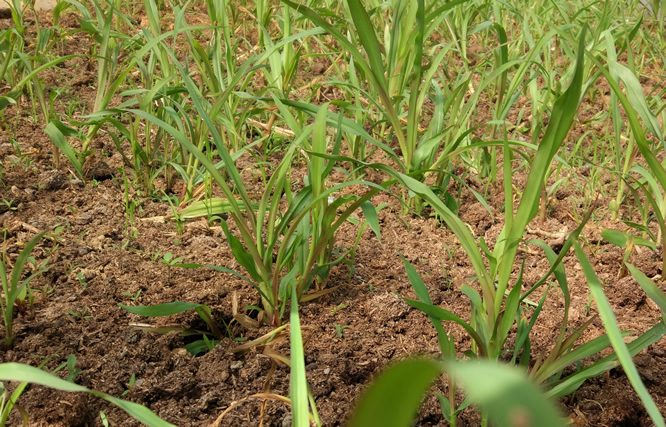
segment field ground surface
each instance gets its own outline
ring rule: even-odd
[[[53,369],[72,355],[76,356],[77,384],[145,405],[163,419],[180,426],[209,425],[233,404],[220,425],[291,425],[291,408],[284,402],[253,396],[264,392],[289,396],[290,369],[273,355],[290,355],[288,334],[279,335],[271,344],[238,351],[238,347],[275,329],[264,322],[238,322],[233,315],[245,307],[263,305],[258,293],[245,280],[215,269],[170,267],[159,259],[168,251],[185,263],[220,266],[246,273],[235,259],[220,222],[199,218],[174,222],[172,205],[164,199],[183,200],[184,180],[174,172],[156,174],[149,190],[142,185],[108,133],[100,131],[92,141],[81,177],[61,152],[59,167],[54,166],[53,145],[39,111],[26,95],[3,112],[3,130],[0,134],[1,181],[0,186],[0,235],[7,265],[12,265],[25,243],[38,232],[47,232],[32,254],[38,261],[49,257],[48,270],[30,283],[34,301],[16,312],[14,346],[0,350],[2,361],[37,365],[50,356],[47,368]],[[400,255],[404,256],[421,276],[435,304],[469,321],[470,301],[459,289],[466,284],[474,285],[476,273],[454,232],[427,205],[418,214],[401,206],[401,189],[396,185],[370,199],[374,206],[387,205],[378,212],[381,240],[368,228],[363,231],[352,259],[332,266],[324,287],[332,291],[299,305],[306,374],[323,426],[344,425],[361,393],[377,373],[390,363],[414,355],[433,357],[440,353],[436,332],[426,315],[402,300],[416,298]],[[621,267],[626,259],[662,288],[662,247],[634,247],[629,256],[601,236],[604,229],[627,230],[626,222],[641,223],[642,215],[629,192],[624,195],[615,220],[609,210],[616,197],[617,174],[610,168],[596,168],[603,158],[586,163],[570,160],[569,153],[596,156],[594,144],[610,144],[608,119],[612,88],[601,78],[589,88],[596,96],[585,96],[559,154],[571,162],[556,173],[566,183],[553,186],[543,220],[539,214],[528,224],[522,240],[541,239],[557,253],[592,205],[596,209],[578,237],[600,281],[620,328],[632,332],[625,340],[630,341],[660,321],[661,310]],[[651,420],[620,366],[584,382],[576,392],[558,401],[575,426],[650,426]],[[73,126],[77,116],[94,112],[98,75],[96,59],[89,58],[91,38],[84,32],[76,32],[58,41],[59,56],[73,57],[39,74],[47,92],[58,91],[52,113]],[[505,224],[503,170],[498,167],[494,181],[483,178],[468,163],[452,161],[452,172],[461,179],[450,181],[449,190],[457,198],[458,216],[477,239],[481,237],[491,249]],[[101,425],[100,409],[112,425],[140,425],[123,411],[92,396],[30,386],[18,402],[33,425],[66,426]],[[118,304],[147,306],[177,301],[207,304],[226,334],[212,350],[193,357],[183,347],[194,340],[175,332],[160,335],[137,329],[136,324],[206,330],[206,324],[192,311],[161,318],[143,317],[124,311]],[[336,44],[328,38],[297,69],[290,97],[317,103],[344,98],[339,85],[326,85],[327,79],[336,80],[335,56],[321,51]],[[638,353],[634,359],[639,375],[661,413],[666,413],[666,340],[661,340]],[[573,249],[563,258],[570,294],[569,327],[576,328],[598,313],[584,272]],[[533,361],[552,347],[562,324],[564,297],[554,283],[530,336]],[[265,186],[261,176],[281,162],[283,150],[277,148],[262,157],[245,151],[235,162],[250,195],[258,200]],[[513,275],[523,268],[523,289],[535,284],[552,267],[539,247],[523,245],[518,251]],[[35,23],[62,33],[81,28],[73,7],[62,13],[55,28],[52,13],[26,14],[26,51],[34,41]],[[650,61],[631,58],[642,65],[639,78],[644,94],[663,93],[665,83],[663,58]],[[425,398],[416,426],[446,425],[438,398],[432,391],[446,392],[448,384],[439,379]],[[310,163],[307,150],[300,150],[291,161],[292,190],[301,189]],[[471,36],[466,52],[471,67],[492,57],[494,48]],[[517,112],[531,110],[528,89],[517,100],[505,120],[529,127],[530,119]],[[359,226],[346,221],[336,233],[335,248],[354,248]],[[491,95],[481,95],[474,110],[477,125],[493,119],[495,105]],[[459,357],[473,346],[463,328],[449,321],[444,327],[453,335]],[[511,182],[517,195],[526,186],[529,170],[515,157]],[[186,17],[187,25],[209,25],[206,7],[189,4]],[[327,178],[328,187],[349,180],[350,165],[340,162]],[[595,318],[577,343],[587,342],[606,333],[601,318]],[[458,426],[480,425],[482,419],[472,406],[458,414]],[[132,36],[148,20],[141,5],[133,12],[137,27],[121,26]],[[362,179],[379,184],[388,178],[381,171],[368,169]],[[181,38],[173,46],[179,58],[193,57]],[[368,161],[393,165],[380,149],[370,154]],[[335,196],[365,192],[360,184],[341,189]],[[166,11],[161,19],[165,30],[173,28],[174,14]],[[128,74],[129,88],[139,86],[139,71]],[[255,76],[248,88],[265,88],[264,79]],[[236,20],[251,20],[250,9],[243,7]],[[581,362],[584,366],[611,352],[606,350]],[[3,17],[0,30],[10,29],[15,22]],[[275,132],[283,132],[287,125],[278,119]],[[529,296],[539,302],[545,287]],[[505,346],[515,344],[515,326]],[[256,33],[248,32],[249,45],[257,42]],[[257,137],[262,130],[256,127],[245,137]],[[526,142],[533,138],[528,128],[521,134]],[[9,420],[17,426],[21,417],[15,412]],[[229,220],[230,233],[238,235],[238,228]],[[111,107],[127,99],[113,96]],[[257,310],[248,310],[247,315],[257,320]],[[581,366],[566,367],[565,376]],[[663,129],[663,113],[655,119]],[[563,71],[570,66],[561,55]],[[400,152],[395,138],[389,145]],[[132,201],[132,219],[128,212],[128,201]],[[656,220],[647,227],[656,232]],[[341,154],[353,156],[345,146]]]

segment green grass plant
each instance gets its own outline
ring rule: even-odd
[[[658,120],[648,105],[639,82],[634,73],[627,67],[614,61],[615,56],[613,50],[609,47],[608,64],[607,68],[598,60],[590,55],[591,60],[595,63],[608,82],[614,95],[623,107],[629,124],[630,138],[626,152],[628,153],[621,170],[622,179],[619,184],[615,203],[610,210],[616,214],[618,205],[623,197],[625,178],[631,172],[638,174],[641,178],[638,184],[644,183],[642,189],[647,201],[655,211],[660,228],[659,232],[663,237],[662,230],[664,221],[663,202],[663,192],[666,187],[666,170],[655,154],[657,149],[663,147],[665,140]],[[634,166],[634,156],[640,153],[646,164],[647,168],[638,165]],[[646,129],[659,141],[656,145],[647,139]],[[624,84],[626,94],[620,89],[619,80]],[[666,250],[663,254],[663,266],[666,266]]]
[[[24,305],[28,294],[29,285],[32,280],[47,270],[48,258],[38,265],[34,260],[30,260],[30,254],[34,248],[44,236],[44,231],[31,239],[25,246],[19,255],[15,262],[10,275],[7,269],[4,259],[0,259],[0,280],[2,284],[2,292],[3,296],[0,300],[0,309],[2,312],[3,321],[5,332],[4,345],[10,349],[13,345],[15,337],[13,329],[14,313],[15,305],[20,304]],[[28,261],[32,261],[34,268],[27,278],[23,279],[24,269]]]
[[[375,207],[367,201],[384,188],[375,184],[353,181],[326,189],[325,180],[334,166],[333,162],[326,162],[322,156],[314,156],[311,160],[305,187],[296,194],[292,193],[289,177],[292,159],[297,150],[305,148],[317,154],[325,154],[327,147],[326,131],[328,112],[325,106],[320,109],[314,124],[307,127],[289,147],[267,183],[255,210],[243,209],[229,186],[228,182],[204,154],[175,129],[151,116],[136,112],[164,127],[184,146],[199,159],[221,189],[230,205],[229,219],[238,229],[240,238],[232,233],[223,219],[222,224],[228,242],[236,260],[248,274],[242,278],[251,284],[261,295],[265,318],[271,324],[279,326],[288,298],[300,299],[315,281],[319,283],[326,279],[330,265],[344,260],[346,253],[335,260],[330,259],[335,245],[335,232],[355,210],[361,207],[374,233],[379,234]],[[220,139],[203,104],[198,100],[193,82],[185,75],[184,82],[195,94],[193,100],[200,115],[209,126],[230,178],[240,196],[240,200],[245,207],[254,205],[228,151]],[[374,187],[362,196],[341,196],[333,200],[328,198],[344,187],[358,184]],[[281,200],[283,196],[290,206],[286,211],[281,211]],[[296,281],[296,295],[291,294],[290,281]],[[335,146],[339,150],[341,133],[338,131]]]
[[[434,2],[426,6],[424,1],[411,2],[397,1],[392,10],[391,25],[384,37],[385,43],[383,47],[379,43],[374,25],[367,11],[359,0],[347,1],[347,12],[351,18],[356,39],[363,48],[367,58],[362,55],[343,33],[324,19],[323,15],[305,6],[286,0],[283,2],[305,16],[315,24],[326,30],[351,55],[358,70],[368,82],[370,88],[369,99],[382,113],[397,139],[403,158],[397,161],[400,169],[404,173],[425,169],[420,162],[437,150],[443,136],[435,124],[427,136],[419,137],[419,122],[428,89],[433,81],[434,75],[448,50],[445,46],[431,59],[427,68],[422,67],[424,42],[446,16],[446,12],[465,2],[457,0],[438,7]],[[406,126],[400,119],[406,113]]]
[[[598,363],[569,378],[559,379],[559,372],[570,364],[599,352],[612,343],[617,351],[612,355],[627,363],[626,349],[616,346],[615,336],[622,333],[610,322],[606,323],[608,335],[573,349],[574,344],[592,320],[567,335],[570,298],[566,275],[560,261],[575,242],[592,212],[590,211],[577,230],[569,236],[558,256],[544,243],[537,242],[543,249],[551,265],[551,270],[527,291],[521,291],[522,269],[514,282],[512,276],[519,245],[530,222],[537,214],[544,180],[550,169],[550,165],[563,142],[574,119],[581,99],[585,66],[584,28],[579,35],[577,61],[568,87],[554,103],[549,123],[541,140],[534,158],[531,162],[526,186],[514,211],[510,173],[505,175],[505,226],[491,252],[482,241],[478,243],[467,228],[427,186],[385,165],[366,165],[386,172],[430,204],[456,235],[471,261],[481,293],[466,284],[461,290],[471,301],[472,315],[469,323],[445,309],[432,305],[425,286],[412,267],[406,262],[408,276],[420,300],[405,300],[411,305],[425,312],[430,318],[438,332],[440,347],[445,361],[456,357],[454,340],[441,325],[441,321],[452,321],[462,326],[472,339],[471,357],[498,359],[503,352],[509,332],[516,321],[518,328],[516,346],[513,350],[515,361],[522,348],[522,363],[527,363],[530,354],[529,333],[538,317],[548,292],[544,293],[533,314],[530,323],[521,320],[523,311],[522,305],[534,291],[544,285],[551,274],[555,274],[558,285],[565,298],[562,325],[554,347],[548,355],[539,356],[530,370],[532,378],[538,382],[555,381],[550,385],[558,396],[565,390],[572,393],[581,383],[581,378],[588,378],[591,373],[599,373],[600,366],[609,367],[609,364]],[[661,323],[634,341],[633,352],[659,340],[665,331]],[[661,419],[649,410],[654,421],[659,424]],[[455,390],[455,384],[450,382],[450,391]],[[592,288],[596,283],[588,276]],[[509,149],[505,143],[505,159]],[[487,257],[487,263],[483,261],[482,253]],[[455,409],[452,405],[449,413],[454,413]],[[453,405],[453,394],[448,400]]]

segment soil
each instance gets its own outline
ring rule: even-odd
[[[37,231],[48,233],[32,254],[39,261],[49,257],[49,271],[34,280],[35,304],[18,313],[15,325],[16,342],[13,348],[0,350],[1,360],[37,365],[50,356],[47,368],[54,369],[72,355],[76,356],[77,384],[145,405],[162,418],[179,426],[210,425],[229,407],[220,425],[239,426],[253,425],[286,426],[291,424],[290,408],[282,401],[255,397],[261,393],[289,395],[289,368],[276,361],[275,353],[289,357],[288,338],[240,352],[239,346],[273,331],[272,327],[246,328],[233,319],[234,307],[260,306],[257,292],[235,276],[205,268],[169,268],[150,256],[171,252],[185,262],[237,268],[222,229],[203,220],[189,220],[180,231],[175,223],[156,219],[172,213],[168,203],[155,200],[132,189],[126,199],[122,173],[123,160],[108,137],[101,135],[92,146],[100,155],[86,169],[86,183],[76,177],[64,157],[56,168],[49,139],[27,108],[10,107],[4,115],[12,118],[12,130],[0,134],[0,157],[3,169],[0,199],[12,202],[0,207],[0,230],[6,230],[1,244],[11,265],[23,246]],[[360,393],[387,364],[414,355],[435,356],[439,353],[435,331],[423,313],[410,307],[403,299],[416,297],[406,276],[401,254],[414,265],[425,281],[434,303],[469,320],[470,304],[459,288],[470,283],[475,273],[453,233],[432,216],[402,215],[399,202],[386,194],[373,198],[374,205],[389,204],[379,213],[382,242],[366,229],[351,264],[334,266],[327,286],[337,290],[300,306],[305,345],[307,377],[324,426],[344,425]],[[630,276],[617,279],[624,253],[600,237],[602,228],[624,228],[622,221],[612,222],[606,209],[601,207],[585,227],[581,239],[621,327],[636,337],[659,321],[661,312]],[[563,410],[579,426],[650,426],[651,421],[620,367],[584,383],[576,393],[560,401]],[[61,392],[30,385],[19,402],[34,426],[101,426],[100,410],[104,412],[112,425],[139,425],[120,409],[88,395]],[[219,324],[228,325],[228,334],[213,350],[195,358],[183,349],[191,340],[175,332],[159,335],[136,329],[135,323],[206,329],[194,311],[157,319],[132,315],[117,305],[155,305],[175,300],[207,304]],[[467,178],[467,187],[450,187],[459,196],[460,218],[492,248],[503,226],[503,191],[500,185],[481,186],[476,178]],[[562,244],[558,233],[573,232],[593,196],[580,187],[564,186],[552,196],[544,223],[535,218],[525,239],[542,238],[555,249]],[[662,340],[635,356],[638,371],[661,412],[666,413],[666,342]],[[571,295],[569,326],[578,327],[597,312],[573,251],[564,258]],[[533,357],[552,348],[562,321],[563,296],[553,288],[532,334]],[[92,75],[83,58],[74,58],[46,80],[72,82],[66,99],[91,106],[96,92],[85,79]],[[519,255],[525,266],[524,285],[527,290],[551,267],[542,253],[533,245]],[[655,252],[640,248],[630,261],[651,278],[661,274],[661,248]],[[415,426],[446,425],[435,393],[428,393]],[[345,223],[339,234],[337,246],[353,248],[358,228]],[[472,344],[461,328],[447,323],[461,356]],[[459,426],[478,425],[481,419],[472,407],[459,414]],[[604,333],[602,322],[596,318],[578,343],[586,342]],[[64,48],[69,54],[85,53],[84,36],[75,36]],[[308,173],[305,158],[294,163],[294,178]],[[567,142],[569,150],[583,133],[578,122]],[[239,159],[252,186],[252,159]],[[135,222],[128,222],[126,200],[137,205]],[[316,61],[311,73],[318,77],[330,64]],[[527,178],[523,169],[512,178],[521,189]],[[486,197],[490,211],[476,199],[470,188]],[[597,206],[607,206],[612,196],[600,195]],[[445,381],[433,385],[433,391],[446,392]],[[585,112],[603,108],[603,103],[586,105]],[[638,214],[628,210],[620,212],[628,220]],[[65,16],[61,26],[78,24]],[[586,171],[578,168],[574,173],[583,178]],[[11,425],[21,424],[16,413]],[[0,19],[1,28],[12,24]],[[607,97],[608,87],[598,89]]]

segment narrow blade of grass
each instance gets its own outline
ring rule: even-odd
[[[666,313],[666,294],[659,289],[648,277],[635,267],[628,263],[624,263],[627,267],[632,275],[636,280],[649,297],[659,306],[663,313]]]
[[[540,195],[544,180],[553,159],[566,137],[575,117],[580,102],[584,73],[585,34],[586,27],[581,32],[578,49],[578,54],[574,74],[569,87],[555,102],[548,126],[542,139],[528,177],[526,186],[513,222],[510,229],[506,231],[506,243],[503,249],[503,260],[499,268],[499,280],[495,303],[495,316],[500,312],[504,294],[507,289],[519,243],[529,222],[536,216],[539,205]]]
[[[602,285],[593,269],[593,268],[579,244],[576,242],[575,247],[576,254],[588,282],[590,290],[599,311],[599,313],[614,349],[630,382],[644,405],[649,415],[656,426],[661,427],[666,426],[664,420],[657,407],[642,381],[636,367],[632,361],[632,357],[624,341],[611,307],[604,293]]]
[[[296,284],[295,279],[291,285],[292,290],[291,299],[290,326],[291,370],[290,390],[291,396],[293,424],[294,427],[309,427],[308,396],[308,387],[306,377],[303,345],[298,308],[298,304]]]
[[[0,380],[7,381],[12,381],[33,383],[42,385],[59,390],[71,392],[84,392],[95,396],[105,400],[117,406],[122,409],[137,420],[151,427],[166,427],[174,425],[164,421],[147,408],[139,404],[119,399],[104,393],[88,389],[82,386],[61,379],[40,369],[30,366],[17,363],[5,363],[0,365]]]

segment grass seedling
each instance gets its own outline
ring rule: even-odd
[[[0,261],[0,280],[2,283],[2,289],[3,295],[0,299],[0,308],[2,312],[3,321],[5,329],[4,345],[10,349],[14,341],[13,325],[15,304],[21,303],[25,300],[30,282],[36,277],[47,271],[48,258],[38,265],[32,260],[35,267],[32,272],[27,278],[23,279],[25,265],[29,261],[31,252],[44,235],[44,231],[31,239],[26,245],[19,255],[15,263],[10,276],[5,267],[4,256]]]
[[[83,370],[75,368],[76,361],[76,357],[72,354],[70,354],[67,359],[68,360],[55,368],[53,372],[54,374],[63,369],[67,367],[68,374],[66,377],[66,381],[74,383],[76,379]]]
[[[172,201],[170,197],[165,194],[165,198],[168,202],[170,206],[172,213],[171,217],[174,221],[176,225],[177,231],[178,236],[182,236],[184,232],[184,225],[185,223],[182,214],[178,210],[176,206]]]
[[[379,237],[379,229],[375,207],[367,201],[384,188],[373,183],[363,182],[349,182],[329,188],[325,188],[325,179],[331,172],[335,162],[325,160],[323,156],[328,153],[327,129],[329,116],[327,104],[319,108],[315,123],[302,129],[293,121],[294,128],[299,130],[267,184],[258,203],[253,203],[230,154],[203,102],[199,90],[190,77],[181,69],[181,73],[198,113],[212,134],[214,143],[226,167],[230,180],[225,179],[208,157],[179,131],[153,116],[134,110],[132,112],[162,126],[198,159],[221,189],[229,206],[229,218],[237,227],[240,237],[231,233],[226,220],[221,223],[236,261],[246,270],[248,276],[241,276],[260,293],[267,323],[279,326],[290,294],[289,281],[297,281],[298,300],[314,281],[321,288],[327,276],[330,266],[344,259],[330,260],[335,246],[335,232],[354,211],[361,208],[373,231]],[[293,195],[289,179],[292,159],[301,148],[313,151],[305,188]],[[362,184],[373,188],[362,196],[348,195],[328,203],[328,196],[352,184]],[[337,155],[341,142],[340,128],[343,118],[339,115],[333,153]],[[279,210],[283,197],[290,204],[285,213]],[[240,197],[233,194],[230,184],[234,185]]]
[[[129,192],[129,188],[130,184],[123,169],[124,196],[125,216],[125,226],[126,236],[131,240],[135,240],[138,236],[138,230],[134,227],[137,207],[140,203],[135,201],[130,198]]]
[[[9,211],[16,211],[19,207],[15,206],[13,200],[2,199],[1,203],[0,201],[0,206],[4,206],[4,208],[0,208],[0,210]]]
[[[346,307],[346,305],[345,303],[341,303],[333,309],[332,314],[334,315],[341,310]]]
[[[87,306],[84,306],[82,310],[78,312],[70,310],[66,310],[66,313],[73,317],[75,321],[79,321],[83,322],[87,319],[94,317],[93,316],[87,314],[89,310]]]
[[[85,287],[88,285],[86,276],[81,272],[79,271],[77,274],[77,278],[79,282],[80,286]]]
[[[136,302],[140,297],[142,293],[142,289],[140,289],[134,294],[128,291],[122,292],[121,295],[128,296],[131,300],[132,302]]]
[[[338,337],[339,338],[343,339],[343,333],[344,329],[348,328],[350,326],[346,325],[342,325],[334,324]]]
[[[71,261],[67,261],[66,264],[67,265],[67,269],[66,271],[68,275],[71,274],[77,269],[85,266],[82,264],[73,264]]]
[[[129,381],[127,388],[122,394],[123,397],[129,394],[134,390],[136,379],[135,374],[132,374]]]
[[[33,290],[33,292],[37,292],[41,296],[41,300],[44,304],[48,301],[49,295],[51,295],[55,289],[55,286],[50,286],[47,284],[40,290]]]
[[[175,266],[179,266],[184,258],[184,256],[174,258],[173,254],[171,252],[167,252],[163,254],[162,258],[160,258],[160,262],[166,266],[167,268],[168,275],[167,279],[167,283],[171,283],[171,268]]]

